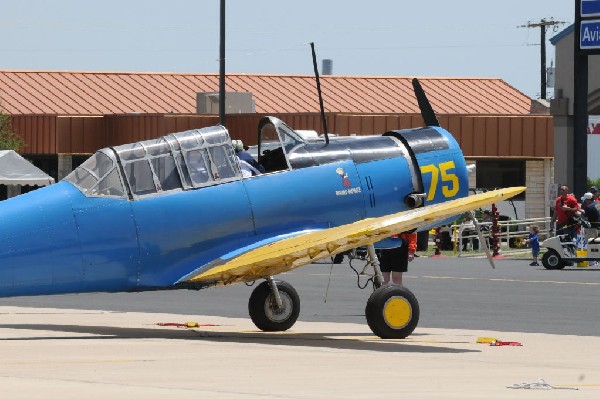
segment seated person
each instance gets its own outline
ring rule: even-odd
[[[240,168],[242,173],[242,177],[249,177],[257,175],[262,173],[262,169],[258,163],[249,153],[244,150],[243,142],[240,140],[232,140],[234,151],[239,161]]]
[[[463,219],[461,224],[459,228],[459,234],[461,238],[462,251],[467,251],[469,242],[472,244],[472,250],[479,250],[479,239],[476,235],[475,225],[470,215],[467,214]]]
[[[242,161],[244,161],[248,164],[254,169],[258,170],[258,174],[265,172],[262,167],[248,152],[244,150],[244,146],[242,140],[232,140],[232,142],[236,156]]]
[[[241,159],[239,159],[240,168],[242,173],[242,177],[249,177],[261,174],[260,170],[257,169],[251,165],[247,162]]]

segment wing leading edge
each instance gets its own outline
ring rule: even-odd
[[[279,274],[357,247],[371,244],[396,234],[432,224],[437,220],[443,220],[449,217],[508,199],[524,191],[526,187],[514,187],[495,190],[425,207],[376,218],[365,219],[349,224],[323,230],[315,231],[264,245],[226,260],[218,259],[203,267],[201,271],[187,276],[182,282],[186,283],[226,284],[249,281]]]

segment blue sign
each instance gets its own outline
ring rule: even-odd
[[[581,0],[581,17],[585,18],[586,17],[591,17],[600,16],[600,0]]]
[[[584,50],[587,49],[600,49],[600,20],[585,20],[581,21],[580,42],[580,49]]]

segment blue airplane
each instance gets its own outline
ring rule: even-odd
[[[506,199],[524,189],[501,190],[468,197],[468,172],[462,152],[454,138],[426,110],[423,117],[433,125],[423,128],[391,131],[379,136],[342,137],[326,142],[308,142],[276,117],[262,117],[258,127],[258,160],[265,173],[244,178],[226,127],[217,126],[170,134],[156,139],[101,149],[60,182],[0,203],[0,297],[95,292],[127,292],[168,289],[197,289],[246,281],[264,280],[253,292],[249,301],[249,313],[256,326],[269,332],[291,329],[301,309],[298,294],[290,284],[272,279],[277,274],[365,245],[384,247],[397,246],[399,241],[388,237],[412,229],[426,230],[466,211]],[[373,332],[383,338],[403,338],[411,334],[419,320],[418,300],[406,287],[390,285],[377,288],[366,305],[366,319]]]

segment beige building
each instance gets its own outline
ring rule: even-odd
[[[574,74],[574,25],[571,25],[550,39],[551,43],[555,46],[555,55],[556,59],[555,72],[554,98],[551,102],[550,110],[554,120],[554,145],[555,163],[554,167],[555,181],[573,187],[573,174],[571,157],[576,156],[574,153],[573,124]],[[588,115],[600,115],[600,55],[588,56]],[[588,138],[588,168],[593,165],[597,154],[590,150],[590,142]]]

